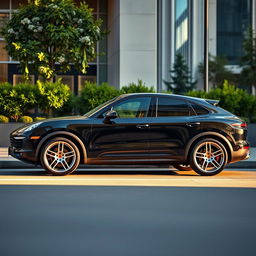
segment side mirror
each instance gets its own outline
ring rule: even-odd
[[[116,111],[112,110],[110,110],[110,111],[106,113],[105,118],[105,120],[110,121],[112,119],[114,119],[118,117],[118,115]]]

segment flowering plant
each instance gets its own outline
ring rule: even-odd
[[[27,79],[30,73],[36,71],[46,79],[51,79],[57,71],[65,72],[70,69],[70,64],[74,64],[78,71],[85,73],[88,66],[88,62],[92,60],[96,57],[95,49],[96,43],[105,33],[100,30],[101,20],[95,20],[91,9],[84,3],[80,3],[79,7],[74,5],[72,0],[31,0],[28,4],[20,8],[14,13],[12,18],[3,29],[2,32],[7,43],[6,49],[11,57],[20,62],[24,75]]]

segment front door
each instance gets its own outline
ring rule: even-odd
[[[104,163],[102,162],[119,164],[126,163],[132,163],[140,162],[147,158],[149,146],[149,125],[151,118],[151,97],[143,96],[145,97],[133,97],[119,101],[110,107],[118,113],[118,117],[106,123],[104,116],[110,109],[107,109],[101,116],[94,119],[89,148],[90,155],[88,160],[92,162]]]

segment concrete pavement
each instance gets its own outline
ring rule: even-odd
[[[194,172],[175,171],[174,169],[148,168],[137,168],[132,171],[121,169],[100,170],[90,169],[79,170],[71,175],[58,177],[49,175],[41,169],[33,169],[29,170],[23,169],[0,169],[0,185],[37,185],[80,186],[122,186],[173,187],[225,187],[248,188],[256,188],[256,170],[233,170],[225,170],[216,176],[212,177],[203,177],[198,175]]]
[[[6,147],[0,147],[0,169],[7,169],[11,168],[15,169],[16,168],[35,168],[33,165],[24,163],[10,156],[8,156],[8,148]],[[231,164],[226,167],[231,168],[256,168],[256,147],[252,147],[251,149],[250,147],[250,158],[246,160]],[[89,166],[81,165],[80,168],[87,168],[85,167],[93,168],[93,166]],[[100,166],[94,166],[94,168],[100,168]]]

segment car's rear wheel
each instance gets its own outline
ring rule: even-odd
[[[46,143],[43,148],[41,152],[40,158],[41,162],[42,165],[45,170],[54,175],[66,175],[71,173],[76,170],[79,164],[80,160],[80,154],[78,149],[76,145],[71,141],[65,138],[59,137],[54,139],[53,139]]]
[[[193,148],[190,157],[190,164],[193,170],[200,175],[209,176],[215,175],[221,172],[225,167],[227,163],[227,152],[224,145],[219,141],[218,140],[207,138],[209,139],[204,139],[198,142]]]
[[[177,169],[177,170],[184,171],[189,171],[193,170],[190,165],[178,164],[173,164],[173,167]]]

